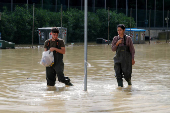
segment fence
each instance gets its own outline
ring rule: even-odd
[[[13,7],[11,7],[11,4],[2,4],[1,2],[0,7],[0,12],[7,12],[0,22],[0,32],[3,27],[2,34],[2,40],[4,37],[10,41],[17,43],[30,43],[30,39],[32,33],[33,25],[33,5],[29,3],[28,7],[26,4],[13,4]],[[63,14],[63,27],[66,27],[68,30],[68,42],[74,42],[78,41],[82,42],[84,41],[83,37],[84,37],[83,33],[84,29],[84,7],[74,7],[70,6],[68,10],[68,6],[62,6]],[[88,11],[91,13],[88,13],[89,18],[88,19],[88,41],[95,41],[97,37],[98,38],[103,38],[107,39],[108,35],[108,18],[107,7],[106,9],[99,7],[88,7]],[[61,25],[61,5],[47,5],[35,4],[36,11],[35,12],[35,29],[36,30],[41,27],[48,27],[55,26],[60,27]],[[122,23],[126,25],[126,27],[130,27],[130,18],[125,16],[127,10],[123,9],[117,9],[117,15],[115,8],[109,8],[110,12],[110,26],[109,39],[112,39],[113,36],[117,35],[116,29],[116,25],[120,23]],[[144,10],[138,10],[137,13],[137,19],[136,16],[136,10],[132,10],[132,17],[134,18],[134,22],[132,19],[132,26],[135,27],[135,21],[137,21],[137,27],[149,27],[148,22],[146,22],[146,11]],[[163,17],[162,11],[156,11],[156,16],[153,10],[151,12],[151,21],[150,27],[154,27],[167,29],[166,28],[166,23],[164,18]],[[38,43],[38,36],[36,31],[34,31],[34,35],[36,39],[35,38],[34,42]],[[147,12],[147,21],[149,18],[149,9]],[[128,17],[130,14],[130,10],[128,10]],[[166,17],[166,15],[167,11],[165,11],[164,17]],[[101,11],[103,12],[99,12],[99,8]],[[71,11],[73,12],[67,12],[69,11],[67,10]],[[77,10],[72,10],[72,9],[76,9]],[[23,37],[27,37],[28,38],[23,38]],[[72,18],[69,17],[72,16]],[[68,14],[71,13],[73,14]],[[156,18],[153,17],[155,16]]]
[[[151,22],[150,26],[153,27],[166,27],[167,25],[165,18],[167,17],[167,11],[156,11],[156,12],[155,14],[155,10],[151,10]],[[136,9],[132,9],[132,16],[137,23],[136,23],[137,27],[149,27],[148,21],[149,19],[149,8],[147,11],[147,16],[146,14],[146,10],[142,10],[138,9],[137,12],[137,16],[136,15]],[[38,8],[42,8],[48,10],[52,12],[59,12],[61,8],[61,5],[48,5],[42,4],[44,5],[39,4],[35,4],[35,7]],[[13,5],[12,7],[10,3],[6,4],[8,3],[1,3],[0,6],[0,11],[3,12],[3,8],[5,5],[9,11],[13,11],[14,10],[16,6],[22,6],[27,4],[13,4]],[[102,7],[88,7],[88,11],[91,12],[96,12],[97,9],[104,9],[104,7],[100,8]],[[81,10],[84,10],[84,7],[79,6],[75,7],[73,6],[69,6],[69,9],[74,8]],[[122,13],[126,14],[126,9],[117,9],[117,13]],[[64,11],[68,10],[68,6],[67,5],[63,5],[63,11]],[[108,8],[112,11],[116,11],[116,9],[114,8]],[[130,16],[130,10],[128,10],[128,16]],[[29,4],[28,7],[29,8],[30,8],[33,6]],[[136,20],[136,16],[137,18]]]

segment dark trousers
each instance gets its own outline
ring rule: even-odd
[[[131,79],[131,73],[130,73],[126,70],[127,69],[123,67],[127,65],[121,65],[121,63],[115,63],[114,66],[115,71],[118,84],[118,86],[124,87],[123,86],[123,79],[121,78],[124,78],[128,83]]]
[[[56,85],[55,84],[56,78],[56,74],[58,78],[58,81],[63,83],[70,82],[70,79],[67,77],[65,77],[63,72],[64,70],[64,64],[65,63],[61,62],[56,65],[54,63],[54,65],[50,67],[46,67],[46,75],[47,85],[52,86]]]

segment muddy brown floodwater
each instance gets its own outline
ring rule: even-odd
[[[149,45],[148,43],[144,44],[134,44],[136,52],[135,57],[136,64],[133,66],[132,81],[132,85],[130,88],[125,81],[123,89],[118,89],[114,71],[114,63],[113,58],[115,53],[111,51],[111,45],[104,45],[88,44],[88,82],[87,91],[83,91],[84,89],[84,46],[75,44],[72,46],[70,45],[66,47],[66,53],[64,56],[65,69],[64,71],[65,75],[70,77],[74,86],[70,87],[67,87],[63,84],[57,81],[55,87],[46,87],[45,71],[45,67],[39,64],[43,50],[43,45],[37,46],[32,49],[26,46],[16,46],[16,49],[1,49],[0,52],[0,113],[91,113],[89,112],[98,113],[115,113],[119,112],[124,113],[138,113],[142,112],[149,113],[170,113],[170,44],[162,43],[155,43],[154,41]]]

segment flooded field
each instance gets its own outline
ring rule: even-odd
[[[116,53],[111,51],[111,45],[104,45],[88,44],[88,82],[87,91],[83,91],[84,89],[84,46],[74,44],[73,46],[69,45],[66,48],[66,53],[64,57],[65,68],[64,72],[66,76],[70,77],[74,86],[68,87],[57,81],[55,87],[46,87],[45,67],[39,64],[44,49],[42,45],[33,47],[33,49],[29,47],[16,45],[16,49],[1,49],[0,52],[0,113],[91,113],[89,112],[98,113],[138,113],[142,112],[149,113],[169,113],[170,111],[170,43],[159,43],[151,42],[151,44],[134,44],[136,52],[135,57],[136,64],[133,66],[132,81],[132,85],[130,88],[124,80],[124,88],[118,89],[114,71],[114,63],[113,58]]]

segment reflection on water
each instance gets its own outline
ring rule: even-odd
[[[47,113],[51,112],[64,113],[96,112],[96,113],[100,112],[104,113],[107,112],[111,113],[115,112],[128,113],[149,112],[158,113],[162,112],[167,113],[170,111],[170,74],[170,44],[157,44],[153,42],[151,45],[145,44],[134,44],[136,51],[135,58],[136,64],[133,66],[132,83],[133,84],[130,88],[124,80],[124,88],[117,88],[117,83],[114,74],[114,66],[113,57],[115,53],[111,51],[110,45],[102,45],[90,44],[88,47],[88,81],[87,92],[83,91],[84,87],[84,45],[70,46],[66,47],[66,54],[64,55],[65,69],[65,75],[70,77],[74,85],[73,87],[67,87],[63,84],[57,81],[55,87],[47,87],[45,77],[45,67],[39,64],[43,50],[42,46],[36,46],[32,49],[29,47],[24,46],[16,47],[16,49],[12,49],[0,50],[0,112],[2,113],[35,112],[40,112]]]

